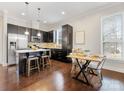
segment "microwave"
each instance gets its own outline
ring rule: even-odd
[[[31,39],[32,42],[36,42],[37,43],[41,42],[41,37],[36,36],[32,36]]]

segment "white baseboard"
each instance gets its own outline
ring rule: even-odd
[[[124,61],[120,60],[109,60],[111,59],[107,60],[106,61],[103,67],[105,69],[111,70],[119,72],[124,73]]]

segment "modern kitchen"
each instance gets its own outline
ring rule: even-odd
[[[35,29],[23,27],[11,24],[9,24],[7,25],[8,39],[8,65],[13,65],[21,63],[25,63],[20,61],[24,61],[25,58],[27,58],[27,56],[26,54],[31,52],[37,53],[36,54],[36,56],[39,54],[41,57],[44,51],[45,52],[50,56],[50,58],[58,60],[65,62],[72,62],[66,57],[70,52],[71,54],[72,46],[73,29],[71,25],[66,24],[61,27],[59,31],[53,31],[45,32],[47,31],[42,31]],[[16,56],[18,57],[17,60],[16,60]],[[19,55],[19,54],[23,54],[24,55]],[[66,40],[63,39],[66,38]],[[42,53],[40,53],[38,52],[42,52]],[[30,55],[28,54],[28,55],[29,57]],[[17,61],[18,59],[18,62],[15,61]],[[27,34],[28,32],[28,36]],[[59,38],[58,36],[59,34]]]
[[[0,81],[0,91],[115,91],[113,90],[124,91],[124,62],[123,64],[124,51],[123,47],[124,45],[123,40],[124,42],[123,34],[124,30],[123,27],[124,9],[123,2],[0,2],[0,65]]]

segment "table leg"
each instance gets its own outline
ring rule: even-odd
[[[85,70],[89,64],[90,62],[90,60],[86,60],[86,63],[82,65],[81,66],[78,60],[78,59],[75,60],[77,61],[79,68],[80,66],[80,70],[76,77],[74,77],[75,79],[80,81],[88,85],[89,85],[88,79],[87,78],[85,74]],[[81,73],[83,74],[85,81],[83,80],[78,79],[78,78]]]

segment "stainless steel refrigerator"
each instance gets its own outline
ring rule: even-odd
[[[11,65],[16,64],[16,57],[15,50],[22,49],[26,49],[28,44],[28,36],[24,35],[15,34],[9,33],[8,36],[8,65]]]

